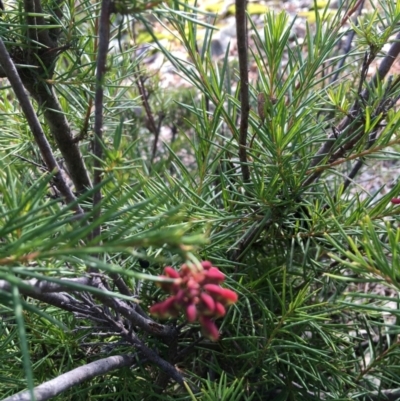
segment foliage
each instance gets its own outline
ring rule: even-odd
[[[267,11],[262,29],[247,15],[248,37],[238,35],[239,57],[232,42],[219,58],[212,53],[216,28],[212,18],[195,5],[174,0],[165,3],[136,1],[68,2],[34,0],[7,4],[1,20],[0,65],[1,84],[0,229],[0,399],[39,399],[188,400],[364,400],[395,399],[400,396],[399,333],[398,307],[399,275],[398,181],[384,183],[374,194],[363,188],[357,177],[374,164],[398,160],[400,78],[388,73],[400,49],[400,5],[393,0],[368,5],[361,14],[362,1],[341,2],[338,9],[314,7],[315,24],[306,24],[304,39],[293,34],[293,23],[285,12]],[[165,294],[157,287],[172,288],[171,275],[161,276],[165,266],[199,266],[206,259],[226,275],[226,294],[239,293],[238,299],[217,321],[220,339],[214,342],[203,337],[199,325],[176,310],[166,322],[148,316],[151,306],[165,304]],[[177,90],[164,87],[161,75],[147,70],[150,57],[160,57],[187,83]],[[150,46],[136,40],[140,29],[153,41]],[[237,0],[236,19],[239,26],[242,2]],[[14,63],[21,82],[11,76]],[[27,388],[29,392],[15,398],[7,398]],[[168,31],[168,39],[158,33],[163,29]],[[177,56],[174,46],[184,49]]]

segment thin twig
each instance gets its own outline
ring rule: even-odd
[[[103,151],[102,152],[103,124],[103,104],[104,92],[103,87],[106,70],[106,62],[109,45],[109,39],[111,4],[111,0],[103,0],[101,4],[101,9],[99,25],[99,42],[96,66],[96,82],[95,105],[94,139],[93,148],[93,152],[95,156],[94,163],[94,187],[102,182],[102,167],[101,163]],[[94,217],[95,220],[100,217],[101,209],[96,207],[101,201],[101,188],[98,188],[94,193],[93,197]],[[101,227],[99,226],[92,231],[92,238],[99,236],[101,232]]]
[[[82,277],[80,278],[60,279],[60,283],[54,282],[50,282],[46,280],[40,280],[35,278],[27,280],[22,281],[21,286],[19,286],[19,291],[24,295],[28,295],[34,297],[34,293],[50,293],[65,292],[68,288],[68,284],[76,285],[77,284],[84,286],[90,285],[91,279],[90,277]],[[9,282],[5,280],[0,280],[0,291],[11,292],[13,285]],[[76,288],[72,288],[73,291],[76,291]]]
[[[43,114],[50,131],[53,136],[62,155],[64,157],[66,169],[75,187],[77,193],[82,194],[92,186],[88,172],[78,145],[74,140],[69,123],[52,86],[45,83],[33,84],[29,84],[24,78],[24,86],[28,89],[32,96],[38,103],[39,107],[43,109]]]
[[[335,166],[363,157],[379,151],[394,145],[400,144],[400,138],[396,138],[384,144],[380,145],[374,147],[341,159],[336,160],[329,164],[320,166],[310,170],[306,171],[305,175],[311,175],[317,172],[320,174],[324,171],[330,169]]]
[[[93,100],[91,97],[88,101],[88,105],[86,109],[85,117],[83,121],[82,127],[79,134],[73,139],[74,143],[77,143],[86,138],[88,134],[90,118],[92,110]]]
[[[177,329],[169,325],[164,325],[157,323],[151,319],[143,316],[136,310],[138,304],[130,305],[129,304],[120,299],[108,297],[103,283],[97,281],[97,288],[102,290],[105,292],[104,296],[100,296],[97,294],[93,294],[104,304],[115,309],[119,313],[123,316],[134,326],[136,326],[148,333],[169,341],[178,335]]]
[[[111,4],[111,0],[103,0],[102,2],[99,25],[99,34],[98,49],[96,67],[96,76],[95,111],[94,134],[93,152],[95,156],[94,163],[94,185],[98,185],[101,183],[103,174],[101,161],[103,153],[102,145],[103,137],[103,106],[104,92],[103,88],[106,71],[106,63],[109,46],[110,26]],[[132,295],[131,291],[124,281],[118,274],[110,274],[121,293],[125,295]],[[94,220],[99,219],[101,212],[101,208],[97,207],[102,200],[101,187],[93,195]],[[91,236],[94,238],[100,235],[101,231],[101,226],[99,225],[93,229]]]
[[[228,255],[229,259],[236,262],[240,262],[248,252],[251,246],[259,237],[261,233],[269,228],[273,223],[273,219],[269,218],[268,216],[264,216],[261,222],[257,222],[252,225],[243,236],[240,241],[236,245],[236,249],[232,250],[233,251],[228,251]]]
[[[341,22],[340,27],[342,27],[348,20],[351,16],[353,14],[356,12],[362,2],[366,0],[357,0],[356,4],[352,7],[344,17]]]
[[[85,314],[88,303],[83,303],[70,295],[67,291],[72,291],[77,294],[77,288],[70,285],[78,284],[82,286],[89,285],[94,286],[97,291],[102,291],[102,294],[92,294],[97,298],[105,305],[112,308],[123,316],[134,326],[139,328],[147,333],[166,340],[170,340],[177,336],[177,329],[172,326],[160,324],[142,314],[138,305],[134,303],[130,304],[122,300],[115,297],[101,285],[96,285],[96,279],[82,277],[62,280],[58,280],[58,282],[48,282],[44,280],[33,279],[22,281],[18,286],[20,293],[29,297],[70,312],[79,312]],[[10,293],[13,287],[7,280],[0,280],[0,289],[1,291]],[[78,293],[81,294],[84,289]],[[92,316],[87,317],[92,319]]]
[[[151,169],[156,154],[159,137],[160,131],[160,125],[157,126],[155,122],[154,116],[149,103],[149,97],[146,91],[145,86],[144,80],[142,76],[138,70],[135,74],[135,79],[138,90],[141,97],[142,102],[148,121],[147,125],[150,131],[154,134],[154,139],[151,156],[149,169]]]
[[[121,335],[129,342],[149,361],[156,365],[165,372],[168,376],[174,380],[179,384],[183,386],[184,380],[180,372],[172,365],[168,362],[162,358],[154,351],[148,347],[132,332],[131,332],[124,327],[120,326],[121,331]]]
[[[247,142],[249,110],[250,110],[249,101],[248,63],[248,49],[247,26],[247,17],[246,12],[247,0],[235,0],[236,8],[235,14],[236,18],[236,23],[237,41],[239,65],[240,81],[240,90],[241,112],[239,142],[239,157],[241,164],[242,177],[244,182],[249,182],[250,178],[250,172],[247,159],[247,149],[246,151]]]

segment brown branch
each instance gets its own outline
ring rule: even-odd
[[[111,0],[103,0],[101,4],[101,9],[99,25],[99,41],[96,66],[96,78],[95,107],[94,137],[93,152],[95,156],[94,163],[94,184],[95,186],[101,183],[102,179],[102,167],[101,163],[102,155],[103,119],[103,97],[104,99],[103,83],[106,71],[106,62],[109,45],[109,30],[111,7]],[[100,217],[101,209],[96,207],[101,201],[101,190],[99,187],[94,193],[93,197],[94,217],[95,220]],[[92,231],[92,238],[99,236],[101,232],[101,227],[99,226]]]
[[[149,169],[151,169],[156,154],[159,137],[160,131],[160,127],[156,125],[153,113],[150,106],[149,101],[149,97],[146,92],[144,80],[142,76],[138,70],[135,74],[135,79],[138,90],[141,97],[142,102],[148,121],[147,127],[154,136],[154,140],[152,150]]]
[[[250,181],[250,172],[247,159],[247,149],[246,151],[247,142],[249,110],[250,110],[249,101],[248,63],[248,46],[247,29],[246,0],[235,0],[236,10],[235,12],[236,22],[237,42],[239,64],[240,82],[240,90],[241,112],[239,142],[239,159],[241,163],[241,168],[243,180],[245,183]]]
[[[110,275],[121,294],[128,296],[133,296],[132,292],[124,280],[121,276],[115,273],[111,273]]]
[[[52,86],[45,83],[38,83],[38,85],[31,85],[24,81],[24,83],[27,88],[43,110],[43,114],[47,123],[60,151],[64,158],[66,167],[77,192],[81,194],[92,186],[87,170],[77,143],[75,143],[68,120],[67,120]]]
[[[24,0],[24,7],[26,14],[26,22],[28,26],[27,33],[28,31],[28,36],[32,43],[29,43],[29,49],[31,46],[35,46],[39,43],[46,48],[51,48],[55,46],[55,42],[51,40],[49,34],[49,30],[41,28],[39,29],[35,26],[39,26],[43,27],[46,23],[43,15],[43,11],[41,3],[41,0]]]
[[[143,316],[140,312],[135,309],[140,308],[136,303],[132,306],[122,300],[104,295],[105,296],[99,296],[98,294],[94,294],[101,302],[117,311],[129,321],[134,326],[136,326],[148,333],[165,339],[166,340],[170,340],[178,335],[177,329],[171,326],[159,324],[154,321],[153,320]],[[99,289],[106,291],[106,289],[101,281],[97,280],[92,283]]]
[[[103,87],[106,71],[106,63],[109,46],[111,4],[111,0],[103,0],[101,9],[99,25],[99,34],[98,49],[96,67],[96,90],[94,103],[95,107],[94,137],[93,152],[95,156],[94,163],[94,186],[101,184],[103,174],[101,162],[103,151],[102,152],[103,124],[103,108],[104,92]],[[122,278],[116,274],[110,274],[121,293],[125,295],[132,295],[131,291]],[[102,196],[100,187],[93,193],[94,220],[100,218],[101,208],[96,207],[101,201]],[[93,229],[91,236],[94,238],[101,234],[101,227],[100,225]]]
[[[174,380],[179,384],[183,386],[184,380],[180,372],[172,365],[168,362],[163,359],[154,351],[146,346],[133,332],[129,331],[121,325],[118,326],[121,331],[121,335],[137,349],[140,353],[143,356],[149,361],[153,363],[165,372],[168,376]]]
[[[343,26],[348,20],[357,10],[363,2],[365,0],[357,0],[357,2],[355,4],[348,12],[344,17],[341,22],[340,27],[344,27]]]
[[[25,19],[27,27],[27,31],[29,39],[38,42],[37,29],[34,27],[38,24],[36,24],[36,17],[34,16],[35,10],[35,4],[33,0],[24,0],[24,10],[26,14],[26,19]]]
[[[341,164],[349,162],[349,161],[364,157],[382,150],[391,146],[400,144],[400,137],[386,143],[382,145],[375,146],[358,153],[350,155],[348,157],[336,160],[329,164],[320,166],[310,170],[306,171],[305,175],[309,175],[317,173],[320,174],[324,171]]]
[[[23,55],[23,60],[17,51],[15,56],[19,63],[35,66],[31,68],[25,68],[20,70],[20,77],[23,83],[42,110],[46,121],[61,153],[65,160],[65,165],[78,193],[82,193],[91,187],[91,182],[81,154],[79,148],[73,139],[70,126],[60,105],[57,97],[52,86],[46,83],[46,79],[51,78],[60,48],[57,47],[57,39],[56,30],[52,29],[43,29],[45,22],[44,18],[37,14],[43,12],[40,0],[24,0],[24,7],[26,14],[26,23],[29,24],[27,43],[21,45],[27,48]],[[55,1],[55,7],[60,7],[60,0]],[[2,65],[5,71],[6,66]],[[36,27],[41,24],[41,28]]]

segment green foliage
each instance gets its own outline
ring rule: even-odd
[[[204,401],[217,401],[215,400],[227,401],[244,400],[249,401],[253,398],[244,396],[243,379],[234,381],[228,386],[227,378],[226,374],[223,373],[220,378],[219,382],[216,382],[208,380],[206,383],[206,386],[203,390],[203,396],[201,399]]]
[[[184,317],[161,323],[180,328],[179,336],[171,343],[131,325],[143,343],[177,368],[185,378],[186,388],[164,380],[157,367],[138,356],[138,363],[91,379],[56,397],[60,400],[117,399],[125,400],[156,399],[204,400],[316,400],[385,399],[385,391],[400,389],[399,340],[399,210],[389,201],[399,195],[400,183],[386,189],[393,177],[385,177],[381,189],[371,194],[352,174],[356,161],[363,160],[365,168],[386,159],[398,160],[400,118],[395,104],[400,96],[399,77],[377,79],[374,84],[367,76],[368,69],[385,57],[384,45],[395,43],[399,29],[400,7],[395,1],[380,2],[350,26],[343,19],[356,2],[315,12],[315,24],[307,24],[304,39],[292,36],[293,23],[285,13],[267,12],[262,31],[249,16],[250,65],[258,72],[248,85],[251,102],[247,146],[250,182],[243,182],[239,157],[239,122],[243,112],[239,95],[238,66],[229,46],[218,60],[212,54],[212,43],[216,30],[210,18],[194,6],[181,2],[118,2],[113,18],[104,89],[103,157],[97,160],[92,148],[100,4],[86,1],[65,4],[62,18],[44,9],[50,29],[61,29],[65,47],[57,59],[51,81],[91,175],[95,159],[100,162],[103,182],[77,197],[76,203],[64,204],[55,192],[52,177],[45,169],[25,118],[9,87],[2,86],[0,108],[0,196],[0,331],[0,398],[7,397],[102,357],[137,351],[115,330],[107,331],[103,321],[96,325],[88,317],[63,311],[24,291],[31,289],[33,278],[60,285],[61,279],[101,275],[114,299],[138,303],[144,311],[164,296],[155,285],[165,265],[178,266],[186,261],[210,260],[227,275],[227,286],[239,293],[239,300],[218,322],[222,339],[215,344],[200,338],[199,327],[185,323]],[[182,89],[166,89],[154,74],[146,72],[146,51],[136,43],[131,15],[144,26],[158,51],[186,82]],[[26,26],[20,9],[5,14],[0,27],[8,47],[23,37]],[[65,283],[65,293],[90,298],[103,294],[99,288],[73,281]],[[178,57],[156,30],[168,29],[185,54]],[[355,45],[348,54],[338,53],[338,47],[352,28],[356,32]],[[40,107],[37,111],[57,158],[62,158]],[[113,274],[124,278],[134,297],[118,292]],[[159,140],[160,126],[171,129],[172,140]],[[260,92],[264,99],[262,119],[256,110]],[[85,214],[81,219],[74,215],[74,205],[81,205]],[[92,198],[101,189],[102,201],[93,207]],[[101,227],[100,236],[90,236],[95,228]]]

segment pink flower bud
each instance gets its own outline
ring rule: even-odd
[[[396,204],[400,204],[400,198],[392,198],[391,201],[391,203]]]
[[[220,287],[219,285],[213,284],[206,284],[203,288],[212,296],[216,299],[222,303],[226,305],[229,305],[237,302],[238,298],[238,296],[234,291],[224,288]]]
[[[164,268],[164,272],[167,277],[172,278],[179,278],[180,276],[178,272],[173,268],[170,266],[168,266]]]
[[[200,268],[192,269],[184,263],[179,271],[170,266],[164,267],[164,273],[161,277],[171,282],[159,282],[160,287],[172,294],[169,298],[152,306],[149,312],[161,318],[176,317],[183,312],[190,324],[197,320],[200,324],[204,335],[214,341],[218,340],[219,336],[218,328],[212,319],[224,316],[226,313],[226,306],[237,302],[238,296],[235,292],[220,286],[226,277],[218,268],[213,266],[211,262],[207,261],[203,261]]]
[[[201,262],[201,264],[204,270],[208,270],[212,267],[212,263],[208,261],[205,261]]]
[[[174,317],[178,315],[178,311],[175,305],[176,298],[174,296],[167,298],[165,301],[158,303],[154,305],[150,308],[150,313],[159,317],[163,319],[172,316]]]
[[[218,268],[212,267],[205,273],[206,280],[205,281],[216,284],[222,283],[225,279],[225,276]]]
[[[214,313],[215,317],[222,317],[226,314],[226,310],[224,306],[219,302],[216,302],[215,305],[215,309]]]
[[[187,282],[187,288],[191,289],[195,289],[197,290],[200,286],[198,282],[193,278],[190,278]]]
[[[213,314],[213,313],[215,309],[215,302],[214,300],[209,294],[202,292],[200,296],[201,301],[203,306],[204,306],[205,312],[209,315]]]
[[[190,274],[191,270],[188,265],[184,264],[181,267],[180,271],[180,275],[181,277],[185,275]]]
[[[191,304],[187,306],[186,311],[186,315],[188,322],[192,323],[193,322],[196,320],[197,314],[197,310],[195,305],[193,304]]]
[[[204,316],[200,316],[199,318],[199,322],[202,327],[202,331],[203,335],[213,341],[217,341],[219,337],[219,332],[217,327],[210,317]]]
[[[181,289],[179,289],[179,290],[176,294],[174,298],[175,298],[175,303],[178,305],[184,303],[186,294],[185,295],[185,291]]]

